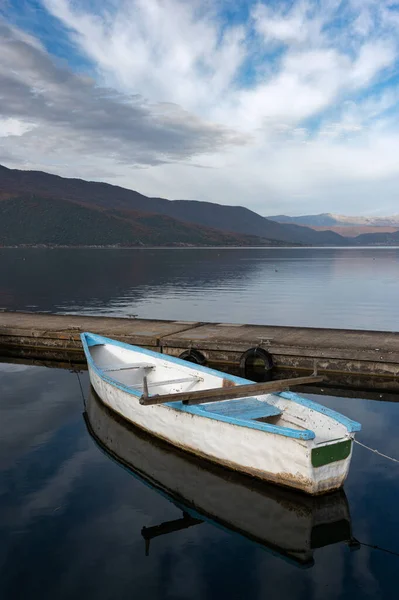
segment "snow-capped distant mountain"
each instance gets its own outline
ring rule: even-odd
[[[348,227],[390,227],[399,228],[399,214],[390,216],[349,216],[330,213],[323,213],[318,215],[288,216],[284,215],[268,216],[265,218],[281,223],[289,223],[311,227],[327,227],[331,226]]]

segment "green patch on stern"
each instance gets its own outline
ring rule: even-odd
[[[330,463],[346,459],[350,455],[352,440],[345,440],[345,441],[334,444],[313,448],[311,458],[313,467],[318,467],[323,466]]]

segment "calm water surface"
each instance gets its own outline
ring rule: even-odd
[[[258,517],[259,501],[256,491],[230,490],[231,482],[220,479],[216,518],[207,520],[196,514],[203,522],[152,539],[147,557],[141,528],[173,522],[181,523],[184,505],[171,502],[163,492],[146,484],[142,479],[157,472],[170,477],[175,460],[155,452],[132,436],[131,447],[135,449],[136,463],[131,466],[143,471],[141,479],[121,466],[100,449],[88,432],[83,416],[84,408],[77,375],[63,370],[4,364],[0,366],[0,597],[5,599],[28,598],[82,598],[105,599],[117,598],[180,599],[231,598],[235,599],[396,598],[399,563],[399,517],[397,502],[399,491],[399,466],[356,446],[346,489],[346,498],[309,507],[296,494],[280,499],[275,487],[266,485],[264,514]],[[320,397],[321,401],[362,422],[363,430],[359,439],[388,453],[398,455],[397,431],[399,420],[399,404]],[[181,492],[193,483],[197,490],[193,499],[200,507],[204,493],[203,472],[194,465],[182,467],[177,462],[171,483]],[[226,517],[226,504],[239,507],[241,534],[217,523]],[[305,560],[305,568],[292,556],[285,556],[286,545]],[[282,543],[275,545],[274,528],[276,524],[284,533]],[[246,532],[253,525],[261,539],[254,541]],[[86,398],[88,393],[87,372],[80,375]],[[102,427],[112,434],[112,423],[103,422]],[[351,536],[362,543],[357,550],[354,540],[349,544]],[[92,427],[99,426],[98,417],[92,417]],[[391,552],[375,549],[375,545]]]
[[[237,482],[220,470],[211,475],[205,468],[126,430],[103,410],[89,393],[87,372],[79,374],[84,400],[77,374],[57,369],[0,363],[0,599],[86,598],[211,599],[331,599],[396,598],[399,563],[399,466],[356,445],[344,496],[312,502],[270,486],[257,487],[242,478]],[[395,249],[339,250],[277,250],[0,251],[0,306],[16,309],[80,312],[149,317],[399,330],[399,251]],[[313,396],[317,400],[363,423],[358,440],[398,458],[399,403]],[[216,488],[213,514],[201,513],[211,482]],[[119,458],[132,460],[122,466],[110,452],[113,440],[121,441]],[[103,432],[109,432],[108,447],[101,447]],[[145,536],[153,538],[146,553]]]
[[[176,319],[330,327],[399,330],[399,249],[300,249],[233,249],[83,250],[0,250],[0,307],[24,310],[71,312],[90,314],[131,315],[147,318]]]

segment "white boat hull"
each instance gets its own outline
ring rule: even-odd
[[[301,440],[229,424],[197,415],[183,412],[164,405],[156,406],[144,406],[140,404],[139,399],[103,379],[94,369],[89,366],[90,381],[98,395],[108,407],[138,427],[184,450],[235,470],[278,484],[294,488],[313,495],[325,493],[342,487],[348,473],[352,452],[352,447],[348,457],[316,468],[312,466],[311,457],[312,441]]]
[[[231,388],[252,382],[162,354],[85,332],[81,337],[88,364],[90,380],[99,397],[111,409],[136,426],[184,450],[234,470],[314,495],[321,494],[342,487],[348,473],[351,460],[354,432],[360,430],[360,425],[329,409],[293,393],[263,394],[245,398],[213,402],[202,400],[200,405],[191,406],[174,399],[184,392],[201,392],[223,388]],[[175,401],[146,405],[139,402],[143,394],[153,396],[171,395]]]

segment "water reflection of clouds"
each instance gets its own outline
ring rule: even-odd
[[[2,253],[0,259],[0,274],[9,292],[9,300],[3,304],[10,309],[26,309],[28,305],[35,305],[37,310],[61,311],[86,314],[135,315],[150,318],[256,323],[260,324],[396,330],[399,319],[399,294],[398,249],[275,248],[271,249],[246,249],[104,250],[23,250],[25,261],[20,260],[21,252],[17,250]]]
[[[3,484],[0,498],[2,521],[0,529],[9,541],[0,554],[0,566],[10,571],[8,582],[23,591],[28,581],[34,582],[46,569],[46,593],[47,597],[67,598],[82,593],[82,588],[91,595],[94,589],[97,598],[108,598],[110,592],[103,583],[112,580],[113,596],[116,590],[131,596],[132,575],[135,582],[135,592],[145,593],[152,589],[156,596],[163,597],[166,580],[170,590],[181,591],[183,580],[188,593],[192,588],[196,559],[191,565],[190,548],[198,548],[207,527],[182,533],[183,549],[179,541],[174,547],[160,539],[150,559],[144,560],[144,542],[140,534],[143,525],[180,516],[179,510],[114,464],[96,447],[88,435],[81,416],[82,407],[75,376],[65,371],[27,367],[23,376],[8,367],[2,370],[0,377],[3,392],[1,405],[2,417],[1,451]],[[23,548],[31,559],[22,565],[7,562]],[[152,575],[155,569],[164,571],[165,582]],[[191,571],[190,581],[181,576],[187,563]],[[216,536],[208,531],[209,544],[215,543]],[[196,585],[197,594],[202,585],[200,578]]]
[[[13,373],[26,371],[31,369],[31,367],[27,365],[22,364],[18,364],[0,363],[0,375],[1,377],[1,373]]]
[[[0,405],[1,423],[0,454],[0,464],[2,468],[11,467],[21,460],[25,453],[47,442],[74,412],[74,409],[81,401],[77,378],[66,371],[21,365],[11,365],[0,364],[0,384],[2,391],[2,396]],[[88,374],[84,373],[81,377],[86,378]]]
[[[149,558],[145,556],[141,528],[181,517],[180,510],[105,456],[89,437],[82,419],[82,404],[76,376],[66,371],[30,367],[16,371],[0,369],[1,401],[1,519],[0,532],[7,542],[0,551],[1,589],[5,597],[24,597],[28,588],[30,597],[83,597],[104,600],[110,597],[183,598],[201,599],[218,597],[279,599],[388,597],[394,586],[397,558],[388,556],[378,560],[375,551],[365,548],[351,554],[344,544],[336,544],[317,551],[315,567],[305,572],[255,546],[249,541],[216,528],[206,523],[153,540]],[[393,526],[399,482],[397,467],[387,466],[385,460],[357,447],[346,489],[349,498],[354,536],[396,550],[397,523]],[[399,413],[399,405],[360,400],[316,397],[322,402],[361,422],[364,427],[358,438],[388,453],[394,454]]]

